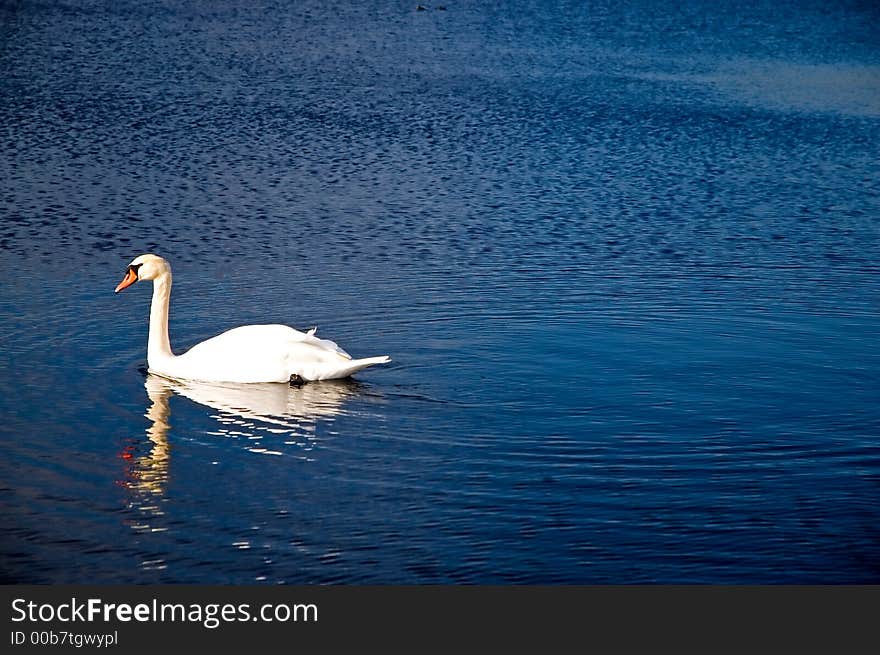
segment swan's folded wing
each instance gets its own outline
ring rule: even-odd
[[[352,359],[351,355],[344,350],[337,344],[333,341],[320,338],[314,335],[314,331],[311,330],[307,333],[298,332],[302,337],[298,340],[303,342],[326,350],[335,352],[347,359]]]
[[[352,358],[334,342],[281,325],[255,325],[235,328],[195,345],[188,351],[175,359],[175,370],[163,371],[170,376],[188,379],[238,382],[286,382],[294,372],[308,379],[320,379],[328,377],[328,373],[348,365]]]
[[[286,333],[292,341],[297,341],[332,352],[338,353],[347,359],[351,359],[351,356],[340,347],[338,343],[329,339],[323,339],[314,335],[318,330],[317,326],[311,328],[306,332],[301,332],[285,325],[276,326],[290,331]]]

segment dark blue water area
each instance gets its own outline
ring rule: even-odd
[[[605,2],[415,3],[2,1],[0,5],[0,559],[1,581],[48,583],[880,583],[880,13],[871,2]],[[235,325],[277,322],[317,330],[356,356],[391,354],[393,363],[366,369],[352,380],[292,386],[171,382],[145,372],[149,282],[113,294],[130,261],[141,252],[158,252],[174,267],[170,333],[176,353]]]

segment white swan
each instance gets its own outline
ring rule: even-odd
[[[306,381],[345,378],[370,365],[391,362],[388,356],[354,359],[334,342],[316,337],[313,329],[305,333],[283,325],[250,325],[232,329],[196,345],[182,355],[175,356],[170,347],[168,327],[169,304],[172,281],[171,268],[166,260],[154,254],[143,254],[132,261],[124,278],[115,289],[116,293],[141,280],[152,280],[154,284],[150,315],[147,358],[149,371],[168,378],[212,382],[258,383],[267,382],[288,382],[300,384]]]

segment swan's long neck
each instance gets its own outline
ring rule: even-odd
[[[151,304],[147,357],[149,367],[154,370],[161,361],[174,357],[170,345],[168,326],[170,296],[172,283],[172,278],[170,270],[154,280],[154,286]]]

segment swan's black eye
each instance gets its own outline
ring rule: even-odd
[[[136,278],[138,275],[138,271],[141,266],[142,266],[142,262],[141,264],[131,265],[129,265],[128,269],[135,274]]]

